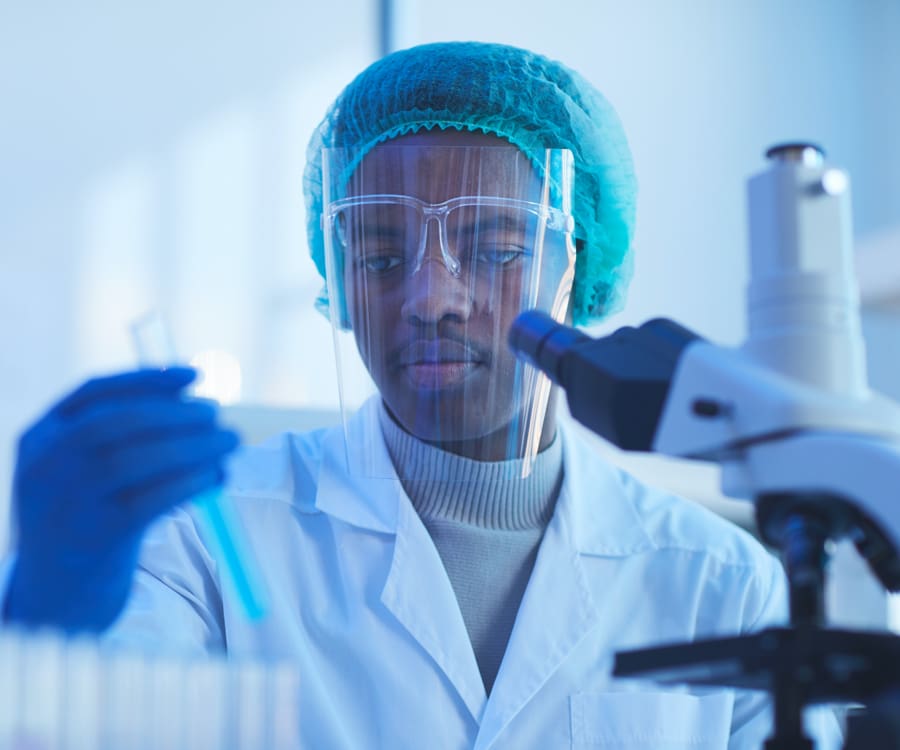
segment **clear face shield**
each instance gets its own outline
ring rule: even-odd
[[[516,360],[506,341],[512,321],[523,310],[538,308],[564,323],[574,276],[575,257],[571,205],[574,160],[568,150],[546,150],[539,165],[513,146],[393,145],[378,145],[361,159],[354,149],[327,149],[324,155],[325,196],[323,221],[328,285],[345,427],[354,409],[377,390],[389,417],[407,433],[434,446],[480,462],[525,459],[520,471],[527,476],[534,456],[552,440],[555,424],[548,416],[550,384],[544,375]],[[348,433],[348,471],[366,476],[390,476],[392,470],[368,451],[377,441],[368,438],[366,446]]]

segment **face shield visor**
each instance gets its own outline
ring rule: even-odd
[[[389,417],[413,438],[479,462],[525,459],[520,468],[525,477],[537,452],[552,441],[555,423],[547,419],[551,385],[545,376],[517,360],[506,343],[511,323],[521,311],[538,308],[564,323],[574,276],[575,259],[571,205],[574,161],[569,150],[546,150],[537,162],[513,146],[392,145],[389,141],[361,156],[355,149],[327,149],[324,154],[324,231],[328,290],[335,340],[342,411],[345,427],[352,411],[377,390]],[[348,471],[366,476],[391,476],[393,470],[383,462],[383,449],[371,452],[348,433]],[[406,468],[404,479],[428,479],[410,475],[418,470]]]

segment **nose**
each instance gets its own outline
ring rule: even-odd
[[[446,265],[446,252],[437,231],[429,232],[425,248],[413,272],[407,277],[404,301],[402,307],[403,319],[415,325],[436,324],[445,319],[452,319],[459,322],[467,321],[472,312],[472,291],[467,273],[453,273]]]
[[[446,267],[453,275],[458,276],[461,270],[461,264],[459,260],[450,249],[445,224],[438,215],[431,215],[426,217],[421,226],[418,250],[416,254],[416,271],[429,257],[440,258]]]

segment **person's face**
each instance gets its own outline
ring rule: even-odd
[[[504,208],[460,208],[441,225],[436,217],[427,221],[423,245],[397,250],[397,235],[415,232],[416,212],[383,205],[365,207],[364,237],[350,246],[343,270],[350,320],[359,351],[389,411],[405,431],[458,454],[486,460],[508,458],[510,436],[522,408],[522,376],[506,339],[513,320],[525,307],[524,292],[534,272],[532,255],[523,238],[533,242],[534,230],[517,224]],[[447,149],[442,147],[503,147],[509,155],[510,143],[486,134],[443,131],[403,136],[371,150],[350,182],[348,195],[403,195],[434,205],[461,196],[492,196],[535,202],[541,195],[541,181],[524,156],[516,162],[514,173],[498,167],[496,150]],[[559,237],[553,239],[544,252],[566,253]],[[400,152],[396,146],[415,146],[415,160]],[[466,247],[480,247],[478,261],[467,255]]]

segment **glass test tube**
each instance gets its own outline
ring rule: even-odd
[[[201,493],[191,499],[198,511],[198,519],[211,545],[215,547],[213,551],[222,562],[226,581],[234,590],[248,619],[258,621],[265,613],[265,593],[262,579],[254,565],[252,555],[241,533],[229,498],[222,488],[215,488]],[[154,312],[143,317],[131,324],[131,332],[140,365],[151,367],[164,367],[173,365],[178,361],[170,333],[161,315]]]

